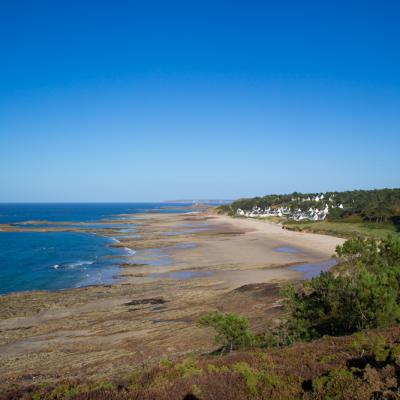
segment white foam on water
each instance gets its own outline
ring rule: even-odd
[[[71,263],[65,265],[66,268],[71,268],[69,269],[77,268],[85,266],[94,264],[95,261],[79,261]]]
[[[125,249],[128,254],[128,255],[132,256],[137,253],[136,252],[136,251],[133,250],[127,247],[123,248]]]

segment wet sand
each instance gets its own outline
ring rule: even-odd
[[[0,297],[0,388],[15,383],[19,385],[77,377],[83,374],[87,377],[108,377],[130,371],[143,364],[152,363],[164,357],[172,358],[189,352],[210,351],[213,347],[211,332],[195,325],[199,316],[212,309],[240,312],[249,317],[254,328],[262,329],[268,321],[283,313],[278,289],[282,283],[302,279],[302,273],[293,269],[294,265],[313,263],[315,268],[333,254],[336,245],[342,243],[343,239],[320,235],[287,231],[276,225],[260,221],[233,218],[217,215],[209,210],[191,214],[134,214],[137,232],[119,236],[115,246],[132,248],[137,252],[127,258],[121,272],[123,279],[120,284],[58,291],[18,293]],[[117,231],[103,228],[99,234],[116,237]]]

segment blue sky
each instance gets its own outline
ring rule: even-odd
[[[278,192],[339,190],[400,186],[400,3],[396,1],[201,1],[9,1],[0,1],[0,201],[153,201],[182,198],[233,198]]]

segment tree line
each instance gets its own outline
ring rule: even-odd
[[[358,190],[339,192],[311,193],[303,193],[295,192],[288,194],[273,194],[259,197],[239,199],[227,205],[220,206],[219,211],[234,215],[239,208],[245,210],[250,210],[255,207],[259,207],[263,209],[270,208],[287,207],[294,211],[298,209],[305,211],[311,207],[322,208],[324,204],[329,204],[329,209],[328,220],[360,219],[371,222],[380,223],[391,221],[398,223],[400,220],[400,189],[378,189],[374,190]],[[317,201],[314,199],[321,196],[322,193],[324,199]]]

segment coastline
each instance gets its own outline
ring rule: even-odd
[[[273,271],[278,270],[281,278],[300,279],[299,275],[295,276],[283,266],[287,265],[324,262],[333,255],[336,245],[343,243],[343,239],[330,236],[282,230],[280,226],[268,222],[246,219],[239,219],[208,212],[204,212],[196,215],[178,214],[160,215],[141,215],[142,223],[138,228],[139,238],[123,239],[116,246],[135,248],[136,254],[131,259],[132,267],[127,262],[121,274],[131,279],[133,267],[137,278],[145,279],[148,274],[154,279],[159,275],[161,280],[167,273],[177,273],[181,271],[212,271],[215,277],[221,278],[230,289],[234,289],[239,285],[272,279]],[[189,223],[192,229],[189,233],[187,227]],[[288,249],[288,251],[279,251],[279,249]],[[189,247],[181,248],[186,243]],[[239,272],[246,271],[245,275]]]
[[[23,292],[0,296],[0,373],[2,385],[31,383],[33,374],[41,380],[56,380],[75,376],[77,367],[89,377],[110,376],[146,363],[150,363],[166,357],[174,357],[192,351],[209,351],[212,340],[209,332],[196,326],[196,321],[200,315],[212,309],[241,312],[247,315],[256,329],[282,313],[278,289],[283,282],[300,280],[303,274],[290,268],[296,265],[322,262],[330,257],[336,245],[342,243],[343,239],[320,235],[287,231],[275,225],[260,221],[238,219],[214,214],[211,209],[196,213],[134,214],[138,237],[122,238],[112,246],[132,248],[135,252],[120,269],[122,280],[117,284],[70,289],[54,292]],[[290,248],[296,252],[277,251]]]

